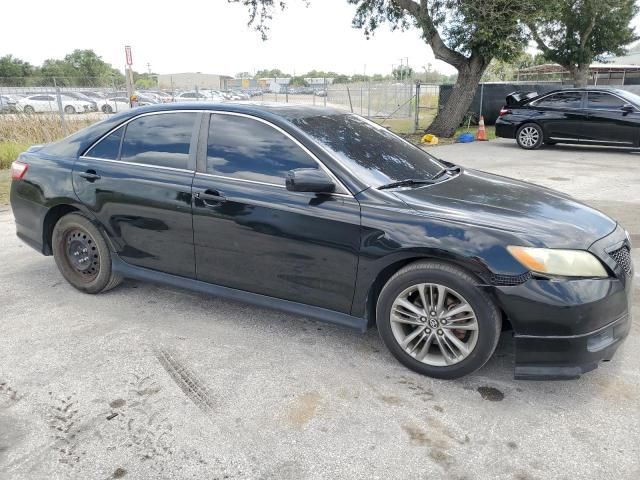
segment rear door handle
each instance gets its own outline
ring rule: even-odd
[[[205,205],[214,206],[218,204],[226,202],[226,197],[218,191],[214,190],[208,190],[201,192],[195,194],[196,198],[201,199]]]
[[[93,182],[100,179],[102,177],[93,170],[87,170],[87,171],[80,173],[79,176],[85,179],[90,182]]]

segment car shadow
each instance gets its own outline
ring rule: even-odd
[[[640,154],[640,148],[606,146],[573,144],[556,144],[554,145],[542,145],[539,150],[552,151],[590,152],[613,153],[621,153]],[[523,151],[529,151],[534,152],[537,150],[525,150],[520,148],[515,141],[495,141],[495,140],[490,143],[494,146],[498,146],[504,148],[515,149]]]

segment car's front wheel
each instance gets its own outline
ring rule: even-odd
[[[476,287],[476,280],[465,271],[455,266],[440,262],[422,261],[407,265],[391,277],[380,293],[376,310],[378,330],[386,346],[399,361],[412,370],[431,377],[446,379],[458,378],[473,372],[483,366],[493,354],[499,338],[501,327],[500,313],[488,295]]]
[[[540,126],[534,123],[528,123],[521,126],[518,130],[516,136],[517,145],[524,149],[538,149],[543,143],[543,132]]]
[[[121,276],[113,272],[111,253],[103,236],[96,226],[86,217],[77,213],[72,213],[64,216],[57,222],[54,228],[52,238],[52,249],[56,263],[63,276],[72,286],[84,292],[93,294],[102,292],[112,289],[121,282]]]
[[[76,113],[76,109],[71,105],[67,105],[64,109],[64,112],[71,115]]]

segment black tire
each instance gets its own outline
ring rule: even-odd
[[[74,287],[83,292],[93,294],[107,291],[115,287],[122,281],[122,277],[112,272],[112,258],[111,253],[103,236],[96,226],[89,219],[78,213],[71,213],[62,217],[55,225],[52,238],[52,248],[55,261],[64,278]]]
[[[103,113],[108,114],[114,113],[113,112],[113,110],[111,106],[107,104],[102,107],[102,109]]]
[[[68,105],[64,107],[64,112],[71,115],[76,113],[76,109],[71,105]]]
[[[524,149],[531,150],[539,148],[543,143],[543,132],[540,126],[534,123],[526,123],[519,128],[516,134],[516,141],[519,147]]]
[[[23,108],[23,112],[26,114],[30,114],[28,115],[35,113],[35,109],[32,106],[28,105]]]
[[[382,290],[378,299],[376,312],[379,334],[389,350],[403,365],[416,372],[431,377],[443,379],[455,379],[471,373],[482,367],[492,355],[497,345],[501,330],[501,315],[489,296],[474,285],[478,282],[464,270],[452,265],[435,261],[421,261],[405,266],[392,276]],[[438,284],[452,289],[461,294],[473,309],[477,322],[477,335],[475,345],[466,358],[452,365],[440,366],[429,365],[406,352],[396,339],[392,330],[391,309],[396,298],[409,287],[421,283],[429,283]]]

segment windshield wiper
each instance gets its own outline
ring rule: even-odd
[[[410,186],[415,186],[427,184],[427,185],[437,183],[431,179],[405,179],[399,181],[393,182],[377,187],[378,190],[390,189],[399,187]]]
[[[456,166],[451,166],[453,167],[447,167],[443,168],[437,172],[432,176],[431,176],[429,180],[435,180],[441,177],[445,174],[451,174],[456,173],[460,171],[460,167]]]

